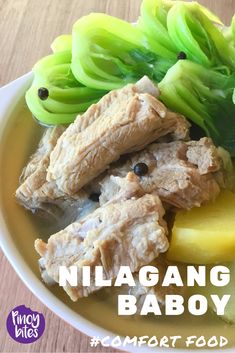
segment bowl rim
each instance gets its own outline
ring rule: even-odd
[[[0,244],[4,254],[17,274],[30,291],[45,305],[53,312],[63,320],[76,329],[89,336],[97,336],[104,337],[109,336],[111,340],[118,335],[113,332],[109,331],[95,324],[76,313],[47,289],[45,285],[39,280],[27,264],[14,243],[9,231],[3,214],[0,208]],[[33,73],[30,72],[0,88],[0,142],[3,135],[9,118],[20,100],[24,95],[31,83],[33,78]],[[190,350],[186,348],[181,349],[177,348],[164,348],[156,347],[152,348],[146,347],[135,347],[130,344],[123,347],[121,346],[117,347],[113,346],[113,348],[127,350],[134,353],[167,352],[171,351],[178,352],[183,352],[187,353],[194,352],[204,353],[209,352],[218,351],[218,349],[213,350],[209,349],[201,350],[194,349]],[[234,348],[228,348],[223,350],[223,352],[234,352]]]

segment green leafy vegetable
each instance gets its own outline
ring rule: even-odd
[[[163,58],[163,56],[158,55],[158,42],[146,38],[145,34],[131,24],[116,18],[103,14],[91,14],[82,18],[75,23],[72,34],[72,70],[76,78],[85,85],[93,88],[109,90],[119,88],[130,82],[134,82],[146,74],[155,81],[160,81],[164,76],[167,71],[176,61],[176,57]]]
[[[220,27],[221,21],[207,9],[195,2],[172,1],[166,0],[144,0],[141,9],[141,15],[138,26],[149,37],[156,40],[162,47],[162,55],[164,56],[167,49],[171,56],[183,51],[186,54],[188,59],[201,64],[207,67],[215,67],[219,70],[226,72],[235,69],[235,49],[228,45],[227,41]]]
[[[217,150],[219,155],[223,162],[224,176],[225,176],[226,184],[226,188],[234,192],[235,192],[235,168],[232,161],[231,157],[228,151],[227,151],[221,147],[217,147],[219,148]]]
[[[228,75],[223,74],[213,70],[210,70],[198,64],[186,60],[180,61],[170,69],[164,79],[160,82],[159,86],[161,93],[161,98],[165,104],[173,110],[183,114],[203,129],[208,135],[212,137],[215,143],[223,147],[230,152],[232,156],[235,156],[235,106],[233,98],[235,83],[235,73]]]
[[[98,91],[91,88],[85,87],[76,80],[71,70],[71,51],[60,51],[52,55],[45,57],[38,62],[33,69],[34,75],[34,80],[31,87],[26,94],[26,102],[33,115],[41,122],[45,124],[65,124],[73,122],[78,113],[83,112],[93,103],[103,96],[105,92],[103,91]],[[49,92],[49,96],[46,100],[42,100],[39,98],[38,91],[41,87],[47,88]]]
[[[229,27],[224,27],[226,28],[222,29],[225,36],[227,40],[229,46],[233,46],[231,47],[235,48],[235,14],[232,19],[231,24]]]
[[[231,32],[233,41],[233,45],[235,48],[235,14],[232,19],[231,26]]]
[[[207,9],[196,2],[188,2],[176,0],[143,0],[140,18],[136,26],[116,18],[103,14],[91,14],[82,18],[75,23],[73,27],[72,35],[63,35],[56,38],[51,46],[54,54],[39,61],[34,68],[34,82],[25,97],[30,110],[37,119],[46,124],[60,124],[72,122],[78,114],[84,111],[93,103],[100,99],[107,91],[121,87],[146,75],[156,83],[160,82],[161,98],[167,106],[174,110],[182,113],[200,127],[219,144],[235,155],[235,15],[230,26],[225,28],[220,20]],[[40,99],[39,88],[44,95]]]
[[[151,38],[151,40],[156,42],[158,46],[157,48],[157,53],[164,57],[169,58],[176,58],[178,50],[176,46],[170,37],[168,32],[167,25],[167,16],[169,11],[173,4],[173,1],[151,0],[143,0],[141,7],[141,15],[138,21],[137,27],[144,33],[146,34],[147,38]]]

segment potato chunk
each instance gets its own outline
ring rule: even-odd
[[[199,208],[195,208],[189,211],[181,211],[177,213],[173,228],[169,251],[167,256],[169,260],[195,264],[207,264],[219,262],[235,260],[235,193],[228,191],[223,191],[215,202],[206,205]]]

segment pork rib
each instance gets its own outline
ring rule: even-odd
[[[65,229],[51,236],[46,243],[39,239],[35,242],[36,251],[40,254],[48,276],[56,282],[59,282],[59,266],[63,265],[67,267],[72,266],[77,266],[78,279],[78,283],[76,287],[71,287],[68,283],[64,288],[72,300],[75,301],[81,297],[87,296],[94,291],[100,289],[95,285],[94,270],[95,266],[103,266],[106,280],[115,278],[121,265],[129,266],[132,272],[138,271],[140,267],[149,263],[161,253],[168,249],[167,231],[165,221],[163,220],[164,210],[158,195],[145,195],[140,197],[141,188],[135,186],[135,182],[136,178],[131,172],[127,177],[130,181],[134,193],[130,193],[130,186],[128,193],[123,197],[109,202],[78,222],[73,223]],[[91,284],[89,287],[82,287],[82,276],[81,272],[83,266],[90,266],[92,275]]]
[[[222,170],[222,162],[217,149],[210,138],[203,138],[199,141],[190,141],[188,142],[178,141],[167,143],[152,144],[142,151],[132,154],[123,162],[117,162],[117,165],[110,168],[107,175],[100,179],[101,191],[100,203],[103,204],[114,197],[119,191],[118,179],[114,176],[124,177],[128,172],[132,171],[137,163],[145,163],[148,167],[148,173],[140,177],[140,183],[144,191],[147,193],[157,192],[162,201],[178,208],[187,209],[194,207],[198,207],[207,202],[216,198],[220,191],[220,184],[218,174],[223,175]]]
[[[69,195],[73,195],[85,185],[101,173],[114,161],[118,160],[121,155],[131,152],[141,150],[150,143],[161,137],[172,133],[176,139],[183,139],[187,137],[188,133],[189,124],[184,117],[169,111],[160,101],[156,99],[158,92],[151,81],[147,78],[144,78],[136,84],[130,84],[119,90],[112,91],[106,95],[96,104],[91,106],[83,115],[78,117],[68,128],[60,138],[50,156],[50,162],[47,175],[47,180],[56,182],[58,188]]]

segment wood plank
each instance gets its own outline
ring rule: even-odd
[[[93,12],[104,12],[134,22],[138,17],[141,0],[61,0],[57,1],[47,0],[0,0],[0,41],[1,45],[0,68],[0,86],[29,71],[39,58],[50,53],[50,44],[57,35],[71,32],[72,24],[81,16]],[[113,349],[92,349],[89,345],[89,340],[86,336],[74,329],[55,315],[34,297],[17,276],[2,253],[0,253],[0,294],[1,298],[0,345],[0,352],[12,353],[31,352],[57,353],[63,352],[117,352]],[[26,345],[20,345],[16,343],[6,334],[5,325],[7,316],[11,309],[22,303],[33,309],[44,313],[46,320],[47,328],[42,338],[34,344]],[[210,7],[228,24],[232,15],[235,11],[235,0],[201,0],[201,3]]]

